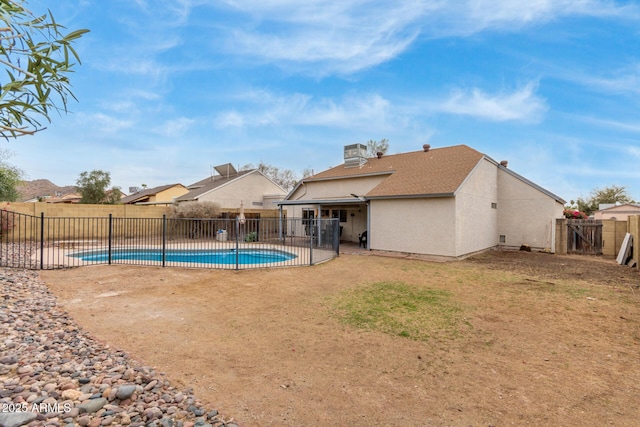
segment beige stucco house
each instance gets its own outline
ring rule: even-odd
[[[640,204],[635,204],[630,203],[626,204],[622,204],[618,205],[613,204],[609,205],[601,205],[599,210],[593,213],[594,219],[599,220],[611,220],[626,221],[629,215],[640,215]]]
[[[178,183],[160,186],[148,189],[144,189],[128,196],[122,198],[121,203],[125,204],[156,205],[169,205],[173,204],[176,198],[185,194],[189,191],[184,185]]]
[[[315,218],[320,217],[340,218],[342,241],[359,242],[358,236],[367,231],[369,249],[431,255],[452,258],[461,257],[496,246],[519,247],[524,244],[540,249],[555,250],[555,219],[563,217],[564,200],[507,168],[507,162],[499,163],[484,154],[464,145],[431,149],[428,144],[420,151],[366,158],[366,147],[360,143],[345,147],[345,163],[302,180],[280,205],[287,207],[289,217]]]
[[[176,202],[201,201],[209,201],[217,203],[222,209],[230,209],[239,208],[242,203],[246,209],[278,209],[276,203],[284,199],[287,194],[285,190],[270,179],[257,169],[242,171],[237,171],[230,163],[214,168],[218,173],[188,186],[189,192],[177,198]]]

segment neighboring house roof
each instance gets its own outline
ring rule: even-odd
[[[45,202],[50,203],[79,203],[82,197],[80,193],[69,193],[60,197],[48,198],[44,200]]]
[[[60,196],[53,197],[49,196],[39,197],[35,197],[24,201],[25,203],[29,203],[42,202],[55,204],[64,203],[69,203],[67,204],[75,203],[79,203],[82,197],[79,193],[67,193],[67,194]]]
[[[636,215],[640,214],[640,204],[632,203],[627,203],[625,204],[610,204],[606,205],[602,204],[600,206],[601,209],[593,213],[591,217],[597,220],[609,219],[612,220],[624,221],[631,215]]]
[[[385,175],[389,176],[363,196],[370,199],[385,198],[433,196],[453,196],[480,161],[484,158],[498,165],[493,159],[465,145],[439,148],[370,158],[361,166],[347,167],[343,164],[306,178],[299,184],[321,181]],[[534,187],[560,202],[564,203],[563,199],[551,193],[512,171],[501,164],[499,167],[516,178]],[[290,194],[295,193],[295,188]]]
[[[144,202],[148,201],[153,196],[161,192],[176,186],[183,186],[179,184],[173,184],[165,185],[143,190],[128,196],[122,198],[120,203],[127,204],[131,204]]]
[[[226,175],[214,175],[197,182],[188,186],[189,192],[177,198],[176,201],[192,201],[196,200],[203,195],[215,189],[238,179],[245,175],[255,172],[260,172],[255,169],[251,170],[248,170]]]
[[[635,211],[640,208],[640,204],[632,203],[627,203],[623,204],[601,204],[600,207],[601,209],[598,211],[614,210],[625,209],[629,208]]]

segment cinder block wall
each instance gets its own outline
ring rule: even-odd
[[[603,256],[616,258],[618,254],[621,245],[627,232],[628,226],[628,221],[602,220],[603,226]]]
[[[556,229],[555,238],[556,242],[555,247],[555,253],[561,255],[567,255],[567,218],[560,218],[556,220]]]
[[[167,213],[169,208],[165,206],[139,205],[120,205],[66,204],[57,204],[37,202],[35,203],[15,203],[1,202],[0,209],[6,209],[11,211],[36,216],[40,216],[43,212],[46,217],[108,217],[111,213],[113,217],[128,218],[161,218],[163,214]]]

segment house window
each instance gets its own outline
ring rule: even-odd
[[[302,212],[303,224],[308,225],[306,224],[311,224],[313,219],[315,218],[315,213],[313,209],[303,209]]]
[[[491,202],[491,208],[493,209],[497,209],[497,203],[493,202],[492,204]]]
[[[500,243],[506,243],[506,236],[504,235],[500,235],[499,238]]]
[[[347,211],[345,210],[333,210],[332,213],[332,218],[338,218],[339,220],[339,222],[343,223],[347,222]]]
[[[314,225],[313,220],[315,217],[315,211],[312,209],[303,209],[302,214],[302,222],[304,226],[305,230],[305,235],[307,236],[311,236],[314,232],[313,227],[314,229]]]

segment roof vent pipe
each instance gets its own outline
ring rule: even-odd
[[[500,165],[506,168],[508,167],[508,161],[506,160],[502,160],[500,163]]]
[[[423,150],[424,152],[428,152],[429,151],[431,146],[428,144],[424,144],[423,146]]]
[[[379,151],[375,153],[377,154],[376,155],[378,159],[382,158],[383,156],[383,152]]]

